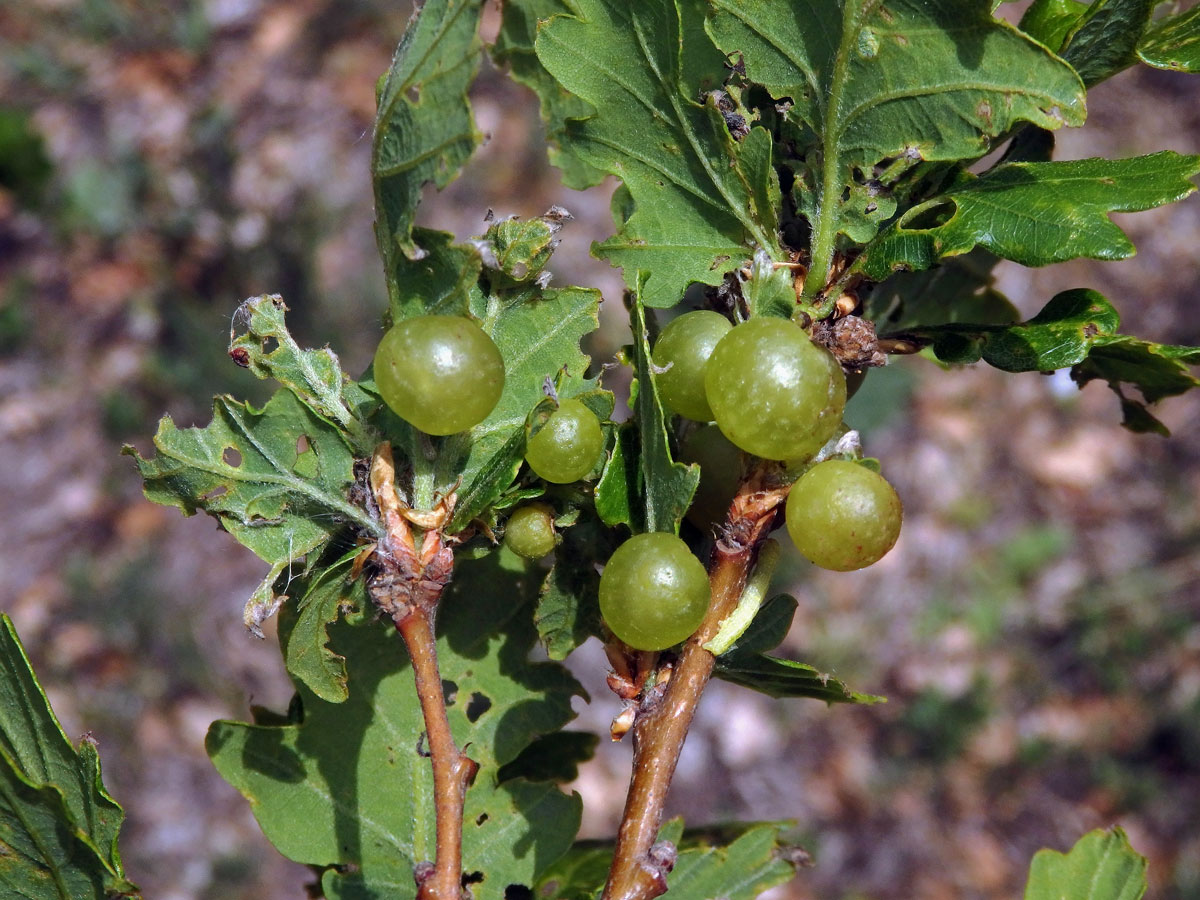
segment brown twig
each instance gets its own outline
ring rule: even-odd
[[[462,900],[462,822],[466,791],[479,767],[457,747],[450,728],[437,660],[434,621],[439,599],[451,576],[453,552],[443,543],[440,528],[449,520],[455,498],[453,493],[431,511],[410,510],[396,492],[394,466],[389,445],[385,443],[376,448],[370,471],[371,494],[386,530],[371,556],[375,568],[367,587],[376,605],[391,617],[406,646],[412,662],[416,686],[424,720],[434,782],[436,843],[434,863],[418,862],[414,869],[418,900]],[[413,537],[411,522],[426,529],[419,552]]]
[[[674,850],[656,842],[667,793],[700,697],[713,671],[715,659],[702,645],[716,634],[722,621],[736,608],[759,549],[769,532],[787,489],[765,486],[763,471],[753,472],[736,495],[721,536],[714,547],[709,567],[712,597],[707,615],[697,632],[686,642],[664,690],[639,711],[633,730],[634,754],[630,784],[609,875],[601,900],[651,900],[667,891],[666,877],[674,863]]]
[[[436,853],[433,869],[421,868],[414,873],[419,883],[418,900],[459,900],[462,896],[462,827],[465,795],[478,766],[457,747],[450,730],[436,656],[434,630],[430,617],[417,611],[396,625],[405,642],[412,660],[417,692],[421,703],[433,773],[436,822]]]

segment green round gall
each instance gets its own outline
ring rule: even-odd
[[[742,452],[728,440],[716,425],[698,426],[684,441],[680,450],[681,462],[699,464],[701,473],[697,489],[686,515],[687,519],[699,528],[707,529],[726,520],[734,496],[739,486],[742,468]]]
[[[641,650],[663,650],[685,640],[698,628],[705,616],[711,597],[709,581],[705,568],[681,539],[672,534],[655,532],[636,535],[625,542],[612,554],[601,576],[599,590],[600,609],[605,622],[616,637],[633,648]]]
[[[843,460],[827,460],[811,468],[793,486],[786,503],[786,527],[798,550],[817,566],[837,571],[852,571],[871,565],[883,557],[894,545],[900,533],[903,512],[901,502],[895,490],[881,475],[855,462]]]
[[[654,377],[662,400],[672,411],[686,418],[702,422],[712,421],[713,415],[706,396],[704,377],[706,364],[716,345],[733,327],[725,317],[713,311],[699,310],[680,315],[669,323],[661,332],[653,350],[653,359],[656,366],[665,370]]]
[[[541,559],[554,549],[556,542],[552,508],[542,503],[529,503],[516,508],[508,518],[504,535],[504,544],[517,555],[530,559]]]
[[[811,457],[834,435],[840,425],[846,401],[846,382],[840,366],[828,351],[812,342],[800,327],[788,319],[759,316],[733,328],[716,346],[705,369],[706,394],[717,425],[733,444],[756,456],[777,460],[803,460]]]
[[[384,335],[376,351],[373,370],[376,385],[382,399],[400,417],[428,435],[445,435],[467,430],[487,418],[500,398],[505,382],[504,364],[500,352],[490,337],[473,320],[455,316],[431,315],[411,318],[399,322]]]
[[[558,409],[551,414],[540,430],[527,440],[525,459],[538,476],[551,483],[569,483],[580,479],[592,471],[603,450],[604,440],[599,421],[594,413],[578,400],[568,399],[560,402]]]

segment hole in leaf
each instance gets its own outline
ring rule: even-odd
[[[296,445],[296,452],[298,456],[301,455],[310,449],[310,444],[307,436],[301,435],[298,439]]]
[[[407,90],[407,96],[410,102],[415,105],[420,103],[420,84],[414,84]]]
[[[222,454],[222,461],[227,465],[231,467],[236,468],[240,466],[242,462],[242,457],[239,451],[235,448],[231,447],[226,447]]]
[[[442,686],[444,701],[447,707],[453,706],[456,701],[458,689],[458,685],[454,682],[446,679],[442,679]]]
[[[957,213],[957,205],[951,200],[945,200],[919,213],[906,221],[902,221],[902,227],[907,230],[924,230],[939,227],[951,219]]]
[[[479,692],[474,692],[471,697],[466,710],[466,716],[471,723],[477,722],[479,718],[491,708],[493,704],[490,698]]]
[[[218,498],[228,493],[228,488],[224,485],[220,485],[201,496],[201,500],[206,502]]]
[[[268,355],[273,352],[278,348],[278,341],[275,337],[267,336],[262,343],[262,352]]]
[[[504,900],[532,900],[533,896],[533,892],[528,886],[520,884],[510,884],[505,888],[504,895]]]
[[[484,874],[480,871],[474,871],[472,872],[464,872],[462,876],[461,883],[464,888],[471,884],[482,883],[485,879]]]
[[[483,825],[489,818],[488,814],[485,812],[482,813],[476,818],[475,823],[478,827],[479,826]]]

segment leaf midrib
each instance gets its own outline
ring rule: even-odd
[[[771,249],[771,243],[751,216],[746,216],[742,203],[730,195],[723,179],[719,178],[706,154],[702,150],[694,130],[690,126],[683,105],[684,100],[678,88],[679,82],[676,78],[667,79],[656,66],[645,36],[638,20],[634,20],[634,31],[648,66],[658,80],[660,89],[667,98],[677,121],[684,136],[711,183],[725,202],[724,210],[732,212],[734,216],[753,238],[757,245],[765,250]],[[740,167],[735,167],[734,171],[740,172]],[[702,114],[707,114],[701,106]],[[747,190],[748,197],[753,192]]]

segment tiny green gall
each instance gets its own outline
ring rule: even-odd
[[[544,503],[530,503],[516,508],[509,517],[504,535],[504,545],[517,554],[527,559],[540,559],[553,551],[556,541],[552,509]]]
[[[596,415],[579,400],[567,399],[560,402],[558,409],[553,412],[539,430],[527,441],[525,458],[532,470],[545,481],[562,484],[578,481],[593,470],[604,448],[603,433]]]

